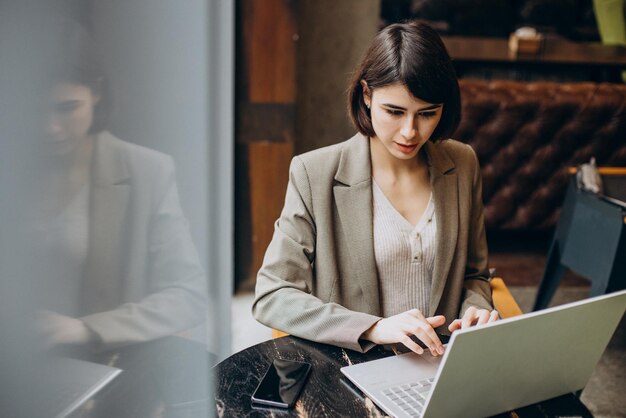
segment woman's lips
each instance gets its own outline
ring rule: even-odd
[[[406,154],[410,154],[411,153],[417,148],[417,144],[407,145],[402,144],[394,142],[394,143],[398,149],[402,152]]]

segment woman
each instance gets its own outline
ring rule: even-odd
[[[439,36],[424,23],[407,23],[388,26],[377,35],[352,79],[349,91],[349,112],[359,133],[345,142],[297,156],[292,160],[285,204],[258,275],[253,313],[259,322],[300,337],[362,351],[376,344],[400,343],[420,354],[424,351],[411,337],[421,340],[434,356],[444,354],[443,346],[434,329],[451,331],[496,320],[498,314],[492,307],[488,273],[480,173],[477,158],[470,147],[448,138],[460,121],[459,88],[450,59]]]
[[[88,36],[82,27],[70,21],[54,22],[41,52],[47,59],[43,86],[45,115],[38,154],[37,181],[32,189],[32,239],[36,246],[39,275],[36,288],[38,302],[37,325],[47,347],[63,344],[88,345],[105,348],[150,340],[194,327],[203,322],[206,314],[206,280],[179,203],[172,159],[164,154],[122,141],[105,130],[110,107],[110,95],[106,79]]]

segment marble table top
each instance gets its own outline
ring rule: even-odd
[[[340,371],[341,367],[388,356],[394,353],[379,346],[374,348],[365,354],[329,345],[316,343],[292,336],[288,336],[261,343],[233,355],[214,367],[216,409],[218,417],[386,417],[385,413],[375,405],[344,377]],[[269,365],[276,358],[308,362],[312,365],[311,372],[295,406],[291,409],[269,408],[253,406],[250,398]],[[500,414],[498,418],[516,416],[520,418],[570,416],[591,417],[590,413],[574,395],[565,395],[558,398],[516,410],[514,416],[510,413]]]

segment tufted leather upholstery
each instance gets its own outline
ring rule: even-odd
[[[547,229],[555,225],[566,189],[569,176],[567,168],[587,161],[594,155],[599,166],[626,166],[626,85],[615,84],[491,81],[465,79],[460,81],[462,100],[462,119],[454,137],[471,145],[476,152],[481,164],[483,177],[486,225],[489,230],[538,230]]]

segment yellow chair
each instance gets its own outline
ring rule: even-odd
[[[492,292],[492,296],[494,307],[499,313],[501,318],[507,318],[517,316],[523,314],[523,312],[515,300],[501,277],[493,277],[490,281]]]
[[[502,278],[494,277],[490,281],[492,292],[492,296],[495,309],[499,312],[501,318],[507,318],[523,314],[523,313],[504,282]],[[272,338],[280,338],[288,335],[288,334],[278,330],[272,329]]]
[[[286,336],[290,335],[288,334],[283,332],[275,329],[272,329],[272,338],[274,339]]]

